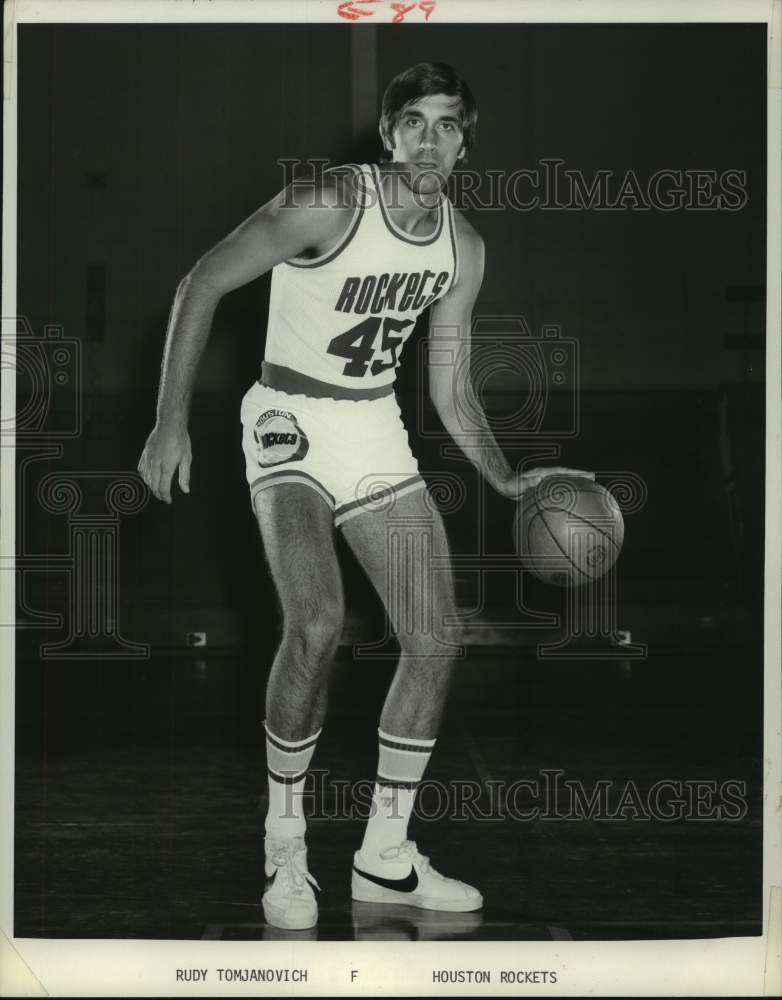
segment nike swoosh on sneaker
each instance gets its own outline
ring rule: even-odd
[[[414,868],[412,868],[409,874],[403,879],[388,879],[365,872],[359,869],[354,865],[353,870],[362,877],[382,887],[398,891],[411,893],[415,891],[419,884],[419,880]]]

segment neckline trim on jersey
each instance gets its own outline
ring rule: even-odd
[[[429,245],[437,240],[442,233],[444,212],[443,207],[444,199],[442,193],[437,204],[438,217],[433,233],[423,237],[415,237],[398,227],[393,221],[385,201],[381,177],[377,164],[370,164],[383,220],[390,232],[396,237],[412,245],[421,246]]]

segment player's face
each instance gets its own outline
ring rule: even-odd
[[[430,95],[414,101],[401,112],[393,133],[393,160],[410,165],[413,183],[416,189],[424,193],[438,190],[444,184],[457,162],[464,154],[463,135],[460,125],[461,102],[458,98],[441,95]]]

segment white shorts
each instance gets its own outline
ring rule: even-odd
[[[334,512],[334,522],[337,526],[366,510],[385,509],[391,496],[399,496],[426,487],[410,447],[397,402],[393,394],[370,400],[338,400],[287,393],[256,382],[244,396],[241,407],[246,474],[253,508],[257,492],[281,483],[297,483],[311,488],[321,496]]]

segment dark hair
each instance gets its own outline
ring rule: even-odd
[[[388,85],[383,96],[381,108],[380,131],[386,150],[393,149],[393,133],[400,115],[405,107],[422,97],[438,94],[459,98],[461,102],[460,124],[465,152],[469,152],[475,142],[477,122],[477,108],[474,97],[467,84],[449,64],[436,62],[423,62],[401,72]]]

